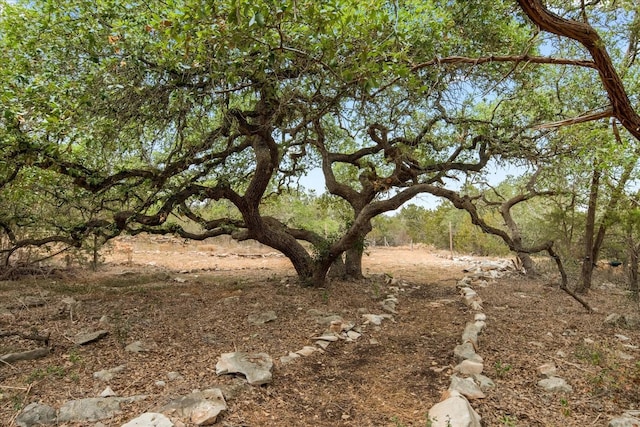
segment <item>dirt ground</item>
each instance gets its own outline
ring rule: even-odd
[[[9,306],[12,316],[0,316],[0,331],[50,334],[51,355],[41,359],[0,365],[0,425],[10,426],[19,410],[34,400],[56,407],[69,400],[97,396],[108,385],[120,396],[147,394],[149,398],[126,406],[121,416],[101,422],[108,426],[119,426],[143,412],[152,410],[196,389],[222,387],[230,409],[218,420],[221,426],[428,426],[426,413],[448,387],[455,360],[452,352],[472,314],[460,300],[455,285],[469,265],[425,248],[371,248],[364,260],[366,281],[333,282],[323,289],[299,287],[288,259],[254,243],[238,245],[223,239],[189,245],[173,239],[139,238],[122,240],[104,254],[104,263],[96,273],[75,267],[51,274],[0,282],[0,306]],[[640,308],[628,298],[616,272],[599,273],[598,286],[586,298],[597,311],[591,315],[553,284],[552,275],[532,281],[516,274],[491,282],[479,291],[488,320],[477,351],[484,359],[485,372],[497,385],[485,398],[471,402],[488,426],[606,426],[609,419],[629,409],[640,409],[640,331],[636,325],[604,326],[603,319],[613,311],[637,320]],[[388,276],[407,282],[398,295],[398,314],[378,327],[366,326],[359,341],[331,343],[324,355],[318,353],[283,366],[278,358],[309,344],[324,330],[307,312],[312,308],[361,325],[363,312],[381,313],[380,303],[391,291]],[[215,367],[219,354],[232,351],[265,352],[274,357],[273,383],[255,388],[232,376],[216,376]],[[552,361],[573,389],[573,394],[547,394],[538,387],[537,366]],[[70,340],[77,332],[102,328],[99,319],[109,316],[109,336],[79,348]],[[36,347],[36,343],[15,337],[0,338],[0,355]],[[94,372],[125,364],[126,371],[107,383],[92,378]],[[248,315],[274,310],[278,319],[261,326],[248,323]],[[138,340],[150,346],[150,351],[136,354],[124,351],[124,346]],[[79,303],[70,314],[62,300],[72,295]],[[31,307],[19,299],[30,295],[45,304]],[[167,380],[168,372],[178,371],[183,379]]]

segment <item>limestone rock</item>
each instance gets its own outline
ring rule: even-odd
[[[147,345],[146,345],[141,341],[135,341],[125,346],[125,351],[133,353],[138,353],[145,352],[149,351],[149,349]]]
[[[158,413],[144,413],[138,417],[122,425],[121,427],[174,427],[174,425],[164,414]]]
[[[625,326],[627,322],[626,321],[625,317],[617,313],[611,313],[605,318],[604,323],[605,325],[610,326]]]
[[[112,388],[108,386],[100,393],[100,397],[111,397],[116,396],[116,394],[112,389]]]
[[[432,427],[481,427],[480,422],[481,418],[473,409],[467,400],[458,391],[450,391],[449,397],[435,405],[429,410],[428,415]]]
[[[554,363],[550,362],[542,365],[537,368],[537,370],[538,374],[542,376],[547,378],[556,376],[557,372],[557,369]]]
[[[393,316],[389,315],[391,314],[380,314],[379,315],[373,314],[363,314],[362,316],[365,320],[364,324],[372,324],[376,326],[382,325],[381,324],[384,319],[389,319],[393,320]]]
[[[454,371],[460,373],[464,375],[468,375],[481,374],[483,371],[483,363],[478,362],[470,360],[464,360],[454,367]]]
[[[622,416],[613,419],[609,421],[608,427],[637,427],[640,423],[640,411],[626,411]]]
[[[49,406],[34,402],[26,406],[16,418],[15,421],[16,425],[20,427],[29,427],[41,425],[51,425],[56,424],[56,410]]]
[[[256,325],[260,325],[276,320],[277,318],[276,312],[271,310],[265,312],[256,314],[252,314],[247,317],[247,321],[252,324]]]
[[[495,384],[491,379],[484,375],[480,374],[475,374],[474,373],[473,378],[479,386],[482,391],[486,391],[491,389],[495,387]]]
[[[283,364],[287,364],[292,362],[292,361],[301,357],[301,355],[297,353],[289,352],[290,353],[286,356],[282,356],[280,359],[280,363]]]
[[[173,371],[167,373],[167,378],[171,381],[183,380],[185,378],[178,372]]]
[[[113,417],[121,412],[120,407],[121,403],[128,403],[146,398],[146,396],[134,396],[132,397],[118,397],[96,398],[89,398],[69,401],[63,404],[59,410],[58,419],[58,423],[71,422],[69,421],[78,422],[87,421],[92,422]]]
[[[461,378],[455,375],[451,376],[451,382],[449,388],[450,391],[457,391],[468,399],[472,400],[485,398],[486,396],[472,378]]]
[[[106,330],[99,330],[95,331],[86,333],[79,333],[73,338],[73,342],[77,345],[84,345],[98,340],[106,336],[109,332]]]
[[[454,355],[459,362],[465,360],[469,360],[474,361],[479,363],[483,363],[482,357],[477,354],[473,345],[471,342],[465,342],[465,343],[458,345],[454,348]]]
[[[111,380],[118,374],[122,372],[126,369],[126,365],[119,365],[119,366],[105,370],[98,371],[93,373],[93,378],[106,382]]]
[[[474,323],[469,322],[466,326],[462,335],[462,342],[470,342],[477,346],[478,342],[478,336],[482,330]]]
[[[251,354],[243,352],[234,352],[232,353],[223,353],[216,365],[216,374],[219,375],[234,373],[240,373],[246,376],[248,383],[252,385],[260,385],[268,383],[272,381],[272,375],[271,371],[273,364],[271,357],[265,353],[257,353]]]
[[[571,386],[567,384],[565,380],[561,378],[557,377],[551,377],[539,381],[538,385],[548,392],[557,393],[571,393],[573,390]]]
[[[319,350],[315,347],[311,346],[304,346],[303,348],[295,352],[298,355],[307,357]]]
[[[220,389],[215,388],[199,392],[195,392],[177,399],[160,409],[160,412],[181,418],[188,418],[193,424],[200,425],[211,425],[215,423],[219,414],[227,408],[226,402]]]

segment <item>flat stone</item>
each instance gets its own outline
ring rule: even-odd
[[[271,310],[262,313],[256,314],[252,314],[247,317],[247,321],[252,324],[256,325],[260,325],[277,320],[277,316],[275,311]]]
[[[56,424],[57,415],[55,409],[49,406],[34,402],[26,406],[15,419],[16,425],[20,427],[29,427],[41,425],[51,425]]]
[[[337,341],[340,339],[335,335],[324,335],[317,337],[315,337],[311,338],[315,340],[320,340],[324,341],[333,342]]]
[[[116,396],[116,394],[112,389],[112,388],[108,386],[100,393],[100,397],[112,397]]]
[[[138,417],[122,425],[121,427],[174,427],[174,425],[169,418],[167,418],[164,414],[158,413],[144,413]]]
[[[105,370],[98,371],[93,373],[93,378],[106,382],[111,380],[118,374],[122,372],[126,369],[126,365],[119,365],[119,366]]]
[[[352,330],[351,330],[346,333],[348,339],[354,341],[358,339],[362,336],[362,334]]]
[[[472,400],[485,398],[486,396],[472,378],[461,378],[455,375],[452,375],[450,384],[449,389],[451,391],[457,391],[468,399]]]
[[[610,420],[607,427],[637,427],[640,423],[640,418],[625,416],[615,418]]]
[[[629,341],[630,341],[630,338],[624,335],[620,334],[615,334],[615,337],[619,339],[619,340],[624,342]]]
[[[216,365],[216,374],[219,375],[237,373],[241,373],[247,378],[247,382],[252,385],[260,385],[268,383],[272,381],[272,375],[271,371],[273,364],[271,357],[265,353],[257,353],[251,354],[243,352],[234,352],[232,353],[223,353]]]
[[[476,345],[477,345],[478,341],[478,336],[482,330],[477,327],[475,323],[468,322],[466,326],[462,335],[462,341],[463,343],[468,341]]]
[[[482,357],[478,355],[475,351],[473,344],[468,342],[458,345],[454,349],[454,355],[457,361],[461,362],[464,360],[469,360],[474,361],[479,363],[483,363]]]
[[[296,353],[291,352],[286,356],[282,356],[280,359],[280,363],[283,364],[287,364],[292,362],[292,361],[301,357],[301,355]]]
[[[44,348],[39,348],[22,352],[10,353],[0,356],[0,360],[7,363],[14,363],[18,361],[31,360],[42,358],[48,356],[50,352],[49,348],[43,347]]]
[[[325,350],[327,349],[330,344],[330,342],[328,341],[319,340],[315,341],[316,346],[317,345],[321,348]]]
[[[619,350],[617,350],[615,354],[616,354],[616,356],[622,360],[627,360],[625,361],[633,360],[634,358],[634,356]]]
[[[548,362],[538,367],[537,370],[538,374],[545,377],[552,377],[556,376],[557,372],[557,369],[554,363],[550,362]]]
[[[470,360],[464,360],[454,367],[454,371],[460,373],[464,375],[468,375],[481,374],[483,371],[483,363],[478,362]]]
[[[301,356],[305,356],[306,357],[311,355],[317,351],[319,350],[316,347],[312,346],[304,346],[303,348],[295,352],[297,354]]]
[[[178,372],[173,371],[167,373],[167,378],[171,381],[182,380],[185,378]]]
[[[571,386],[567,384],[567,383],[564,379],[557,377],[551,377],[539,381],[538,385],[548,392],[557,393],[571,393],[573,390]]]
[[[470,405],[466,398],[456,391],[450,391],[449,397],[435,405],[428,411],[428,419],[431,427],[481,427],[480,423],[481,419],[477,412]]]
[[[477,321],[483,321],[483,322],[487,320],[487,318],[486,314],[482,313],[476,313],[474,316],[474,320]]]
[[[474,373],[473,378],[479,386],[482,391],[486,391],[494,388],[495,384],[491,379],[484,375],[480,374],[475,374]]]
[[[391,314],[380,314],[379,315],[373,314],[363,314],[362,316],[365,320],[364,324],[372,324],[377,326],[381,325],[383,320],[388,319],[393,319],[393,316],[389,315]]]
[[[214,388],[198,392],[194,392],[188,395],[178,398],[162,408],[158,411],[165,414],[182,418],[188,418],[193,424],[200,425],[211,425],[215,423],[219,414],[228,408],[221,389]]]
[[[141,341],[135,341],[125,346],[125,351],[133,353],[138,353],[145,352],[149,351],[149,348]]]
[[[98,340],[106,336],[109,332],[106,330],[99,330],[97,331],[77,334],[72,340],[77,345],[84,345]]]
[[[147,396],[142,396],[124,397],[90,398],[69,401],[63,404],[60,409],[58,415],[58,423],[69,422],[81,422],[86,421],[90,422],[97,421],[104,419],[111,418],[121,413],[120,406],[123,403],[130,403],[139,400],[145,399]]]

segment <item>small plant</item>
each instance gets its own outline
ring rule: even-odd
[[[509,415],[503,415],[500,420],[501,424],[508,427],[513,427],[517,426],[516,420],[513,416]]]
[[[494,365],[495,371],[496,371],[496,375],[500,378],[504,378],[512,368],[511,364],[505,363],[500,362],[502,361],[496,361]]]
[[[572,416],[571,415],[571,409],[569,405],[569,403],[566,398],[562,398],[561,397],[560,402],[562,409],[562,414],[566,417]]]

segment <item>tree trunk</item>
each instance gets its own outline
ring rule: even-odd
[[[587,294],[591,287],[593,269],[596,262],[594,250],[595,221],[601,173],[594,159],[594,166],[590,190],[584,237],[584,256],[581,273],[581,281],[576,289],[576,293]]]
[[[536,276],[537,274],[535,263],[531,257],[529,253],[519,252],[517,254],[518,258],[521,262],[527,276],[532,277]]]
[[[351,249],[346,252],[345,261],[345,277],[352,279],[360,279],[364,277],[362,271],[362,259],[364,251],[362,245],[358,245],[358,246]]]
[[[633,240],[631,234],[628,237],[628,266],[629,270],[628,277],[628,286],[634,300],[638,300],[639,295],[638,272],[638,265],[640,256],[640,247],[637,246]]]

